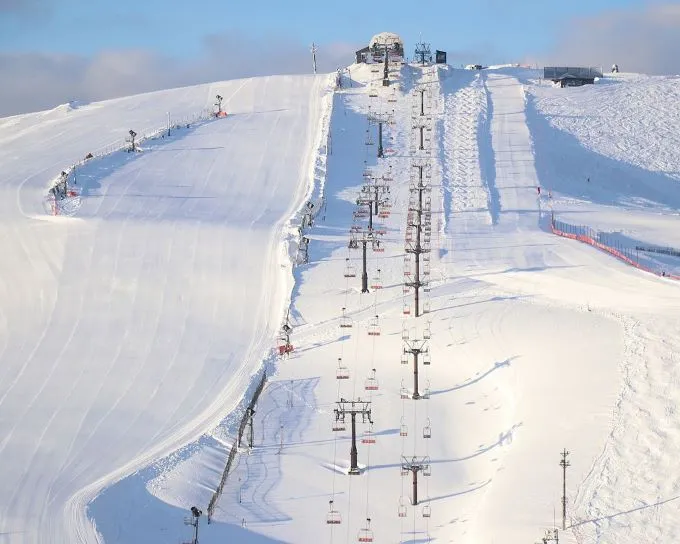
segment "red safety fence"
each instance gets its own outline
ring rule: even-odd
[[[579,227],[566,224],[555,220],[554,215],[551,218],[551,230],[553,234],[585,243],[604,251],[624,262],[633,266],[639,269],[659,276],[676,280],[680,280],[680,276],[653,269],[640,263],[632,258],[623,251],[617,248],[610,247],[595,239],[592,234],[594,231],[587,227]]]

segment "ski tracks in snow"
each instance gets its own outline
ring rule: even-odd
[[[675,542],[680,540],[680,529],[670,521],[680,514],[680,479],[676,469],[677,461],[675,453],[680,445],[680,430],[677,425],[676,409],[680,396],[680,376],[677,367],[680,342],[672,331],[678,331],[678,320],[650,316],[644,321],[620,315],[613,315],[621,323],[624,333],[624,352],[620,367],[623,380],[622,389],[613,410],[613,426],[604,448],[578,490],[572,526],[579,543],[632,544],[643,542]]]

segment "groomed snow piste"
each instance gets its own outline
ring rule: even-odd
[[[188,88],[0,120],[0,157],[7,173],[0,184],[3,262],[0,266],[0,482],[0,533],[11,543],[57,542],[156,543],[190,541],[190,528],[182,524],[190,506],[206,507],[217,485],[233,438],[235,408],[270,354],[289,301],[295,351],[277,364],[255,410],[253,448],[240,450],[210,525],[200,522],[201,542],[355,542],[373,532],[375,542],[521,543],[538,541],[556,518],[562,542],[634,543],[680,541],[675,460],[680,450],[677,414],[680,284],[633,268],[590,246],[551,234],[550,218],[591,227],[622,243],[680,247],[676,225],[680,203],[678,79],[620,75],[583,88],[554,89],[529,69],[507,68],[471,72],[443,67],[392,67],[393,84],[383,89],[371,67],[353,65],[342,89],[331,94],[327,77],[271,77]],[[430,157],[432,230],[429,313],[417,318],[403,313],[413,301],[403,293],[405,236],[419,91],[423,89],[431,130],[420,155]],[[168,111],[179,117],[210,105],[219,92],[230,116],[176,131],[168,138],[146,142],[140,155],[120,153],[84,166],[79,178],[82,205],[72,217],[48,217],[41,206],[48,182],[63,168],[133,128],[163,126]],[[376,219],[385,250],[368,254],[369,293],[360,293],[360,252],[346,247],[365,171],[389,178],[391,214]],[[360,476],[349,476],[349,431],[331,431],[337,399],[371,400],[373,427],[358,423]],[[428,334],[431,365],[421,368],[420,383],[430,399],[402,399],[413,387],[412,363],[401,365],[404,329],[412,340]],[[309,264],[291,265],[300,209],[311,196],[325,204],[309,230]],[[400,473],[402,460],[428,457],[432,476],[419,475],[419,506],[411,505],[411,476]],[[387,158],[376,159],[376,127],[367,123],[368,113],[392,113],[393,123],[385,127]],[[570,450],[567,484],[568,528],[562,532],[560,451]],[[678,270],[673,258],[652,256],[658,266]],[[330,501],[343,523],[326,524]],[[336,380],[340,357],[350,379]],[[346,278],[347,257],[359,273]],[[340,328],[342,308],[353,326]],[[364,388],[374,375],[380,388]]]

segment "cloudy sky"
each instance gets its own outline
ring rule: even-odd
[[[399,33],[406,42],[408,54],[421,37],[435,48],[447,50],[451,64],[521,62],[582,64],[608,67],[615,61],[623,70],[660,74],[680,74],[680,2],[645,0],[476,0],[392,1],[388,3],[347,0],[340,2],[314,2],[310,0],[219,0],[157,0],[104,2],[89,0],[0,0],[0,116],[45,109],[73,100],[90,101],[177,86],[263,74],[311,72],[310,43],[317,42],[320,70],[329,71],[352,63],[354,50],[364,45],[377,32],[387,30]]]

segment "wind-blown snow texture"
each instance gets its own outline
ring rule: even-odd
[[[550,212],[566,222],[587,225],[633,243],[678,247],[680,147],[677,79],[622,75],[583,88],[557,89],[539,80],[536,71],[508,68],[472,72],[445,68],[403,66],[388,89],[375,84],[380,75],[366,66],[351,66],[354,85],[324,99],[325,77],[262,78],[184,89],[0,120],[0,154],[7,173],[0,186],[3,262],[0,266],[0,482],[0,532],[8,542],[94,542],[95,525],[106,543],[188,541],[182,518],[192,504],[204,508],[217,485],[233,434],[233,411],[272,344],[287,301],[292,298],[294,356],[278,365],[255,410],[255,449],[240,452],[211,524],[201,524],[201,542],[354,542],[369,517],[376,542],[536,542],[560,513],[560,450],[571,450],[567,484],[568,529],[559,535],[562,542],[634,543],[680,541],[678,481],[674,465],[680,449],[677,414],[680,284],[634,269],[593,248],[548,233]],[[427,84],[426,101],[433,118],[431,312],[417,319],[403,316],[403,245],[410,167],[412,87]],[[42,198],[47,181],[63,167],[136,125],[163,125],[167,110],[181,114],[206,106],[219,91],[232,115],[148,144],[141,156],[104,159],[83,175],[83,204],[75,217],[43,221]],[[369,253],[369,283],[384,286],[361,295],[358,278],[344,278],[346,256],[360,268],[359,252],[347,250],[348,233],[365,166],[391,177],[392,214],[378,223],[385,231],[385,253]],[[376,444],[358,444],[362,476],[345,476],[349,455],[348,432],[331,433],[334,403],[341,396],[371,398]],[[311,194],[325,193],[327,205],[308,234],[310,263],[289,271],[286,223]],[[432,365],[421,369],[421,385],[430,388],[430,400],[401,400],[399,391],[412,385],[411,365],[400,365],[402,327],[420,336],[429,322]],[[386,128],[390,158],[378,160],[365,142],[368,110],[394,111],[395,123]],[[433,476],[420,478],[421,506],[410,506],[410,478],[400,476],[401,456],[430,455]],[[330,499],[343,518],[340,526],[325,524]],[[339,356],[351,373],[348,381],[335,380]],[[367,335],[370,319],[378,315],[381,336]],[[374,368],[380,390],[363,389]],[[339,328],[342,307],[355,326]],[[407,517],[396,517],[399,504],[406,506]]]

